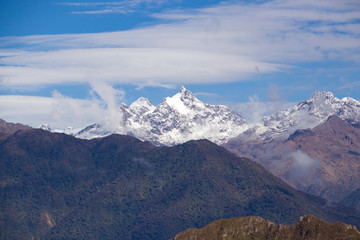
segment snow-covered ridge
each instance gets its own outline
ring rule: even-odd
[[[288,109],[263,118],[262,122],[254,126],[246,122],[242,116],[223,105],[212,105],[206,104],[197,99],[190,91],[182,87],[179,93],[171,97],[167,97],[157,106],[152,105],[149,99],[140,98],[129,106],[122,104],[117,108],[121,117],[114,127],[106,124],[95,123],[82,129],[74,129],[54,130],[48,125],[40,126],[45,130],[70,134],[80,138],[88,139],[106,136],[115,133],[133,136],[145,141],[149,141],[157,145],[165,145],[169,146],[182,143],[190,140],[207,139],[219,144],[227,143],[230,139],[238,136],[245,140],[256,139],[265,140],[276,139],[284,139],[299,129],[313,128],[326,121],[329,116],[336,115],[351,124],[360,123],[360,102],[348,97],[341,99],[336,98],[331,92],[316,92],[311,98]]]
[[[50,124],[46,123],[39,125],[38,128],[48,131],[58,133],[64,133],[70,135],[75,135],[80,131],[83,129],[75,128],[75,129],[71,127],[70,126],[64,129],[54,129]]]
[[[122,117],[116,127],[109,128],[105,125],[95,124],[88,126],[80,131],[76,132],[74,136],[87,139],[109,135],[114,133],[130,135],[145,141],[149,141],[157,145],[166,145],[170,146],[191,140],[202,139],[208,139],[218,144],[224,143],[248,129],[246,122],[243,117],[224,106],[206,104],[197,99],[190,91],[182,87],[179,93],[171,97],[166,98],[156,107],[151,104],[150,100],[144,98],[140,98],[129,106],[123,104],[117,109]],[[43,128],[47,130],[56,131],[45,125]]]
[[[248,130],[245,134],[248,137],[264,139],[286,138],[295,131],[299,129],[313,128],[326,121],[329,116],[335,115],[352,124],[360,122],[360,102],[348,97],[341,99],[336,98],[331,92],[316,92],[311,98],[296,105],[284,111],[280,111],[273,115],[264,117],[262,123],[253,128]]]

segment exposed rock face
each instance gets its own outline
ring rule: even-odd
[[[323,197],[332,201],[340,201],[353,191],[360,187],[360,129],[354,127],[339,117],[335,115],[328,118],[326,122],[312,129],[298,130],[284,140],[278,140],[274,139],[266,141],[241,141],[233,140],[224,146],[230,150],[240,155],[249,157],[255,160],[276,175],[289,183],[293,186],[301,190]]]
[[[330,224],[312,216],[310,215],[301,218],[300,222],[290,226],[282,225],[277,226],[273,223],[260,217],[253,216],[242,218],[225,219],[215,221],[200,229],[189,229],[175,236],[172,240],[217,240],[221,239],[232,240],[261,240],[265,239],[270,240],[296,240],[300,239],[307,240],[339,240],[360,239],[360,232],[353,226],[340,222],[334,224]]]

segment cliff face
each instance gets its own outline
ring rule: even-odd
[[[286,240],[298,240],[302,239],[311,240],[328,240],[335,239],[339,240],[360,239],[360,232],[353,226],[340,222],[334,224],[330,224],[310,215],[301,218],[299,222],[291,226],[281,225],[276,225],[270,221],[267,220],[260,217],[253,216],[241,218],[224,219],[215,221],[200,229],[189,229],[175,236],[172,240],[217,240],[221,239],[232,240],[260,240],[264,239],[271,240],[279,239]]]

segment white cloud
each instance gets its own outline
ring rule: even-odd
[[[290,178],[297,181],[300,181],[300,184],[304,184],[308,179],[309,178],[314,178],[316,177],[314,173],[314,172],[320,165],[320,161],[311,157],[305,153],[299,150],[296,150],[296,151],[289,154],[289,158],[292,160],[292,164],[291,168],[289,172],[290,174]]]
[[[359,87],[360,87],[360,81],[354,81],[356,82],[348,83],[347,83],[339,87],[339,89],[353,89]]]
[[[59,95],[52,97],[38,97],[30,96],[9,95],[5,96],[0,96],[0,108],[1,118],[10,122],[18,122],[29,125],[33,127],[37,127],[41,124],[47,122],[54,127],[59,128],[65,128],[70,125],[74,127],[82,127],[98,119],[97,114],[102,114],[102,109],[94,102],[87,100],[72,99],[64,97],[60,97]]]
[[[57,91],[53,91],[52,97],[40,97],[30,96],[10,95],[0,96],[0,118],[10,122],[18,122],[29,125],[33,127],[37,127],[41,124],[48,123],[53,127],[59,129],[63,129],[69,126],[76,128],[82,128],[95,122],[103,124],[104,126],[112,129],[118,126],[121,119],[121,115],[117,109],[119,102],[123,101],[124,93],[122,90],[116,89],[102,83],[93,83],[93,91],[92,98],[88,99],[76,99],[65,96]]]
[[[273,114],[279,111],[284,110],[297,104],[292,102],[283,101],[279,99],[274,99],[271,101],[260,101],[257,95],[249,97],[249,102],[239,103],[231,103],[227,104],[232,111],[238,112],[242,116],[250,123],[256,124],[261,122],[264,116],[268,116]]]
[[[307,61],[324,61],[331,60],[354,61],[360,57],[360,48],[358,24],[360,8],[354,1],[311,1],[300,2],[288,0],[248,4],[244,3],[224,4],[215,7],[190,11],[179,11],[153,15],[159,18],[180,20],[171,23],[127,31],[106,33],[51,35],[0,38],[0,47],[5,48],[2,52],[0,75],[3,85],[10,88],[17,88],[48,84],[90,82],[96,79],[107,84],[126,83],[142,86],[171,86],[177,84],[215,82],[226,82],[247,80],[252,75],[283,71],[296,64]],[[12,53],[7,47],[22,46],[22,50],[18,48]]]
[[[0,66],[1,76],[4,85],[10,88],[18,88],[32,86],[42,86],[48,84],[85,83],[96,81],[102,81],[109,84],[124,83],[142,86],[163,86],[167,84],[185,83],[209,83],[221,81],[233,81],[239,77],[248,76],[254,72],[254,65],[259,65],[263,72],[271,72],[279,70],[282,66],[276,64],[260,63],[242,56],[202,51],[160,48],[101,48],[97,49],[73,49],[45,52],[27,52],[20,55],[5,58],[1,61],[8,66]]]
[[[111,131],[113,131],[117,129],[121,124],[123,120],[122,112],[118,110],[119,105],[122,100],[123,102],[124,95],[125,95],[124,91],[118,89],[114,89],[114,88],[101,82],[94,82],[92,83],[93,91],[97,94],[98,94],[105,104],[104,109],[106,110],[105,115],[101,116],[102,119],[96,122],[101,123],[105,128]]]

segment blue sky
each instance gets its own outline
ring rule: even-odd
[[[114,1],[86,1],[16,0],[10,1],[0,0],[0,117],[8,121],[25,123],[34,126],[47,122],[60,129],[68,126],[81,127],[107,116],[114,106],[123,102],[129,104],[141,96],[149,98],[155,106],[165,97],[174,95],[183,85],[194,93],[202,101],[213,104],[225,104],[237,110],[244,116],[251,116],[245,105],[257,100],[263,114],[273,111],[280,103],[285,106],[307,99],[316,91],[330,91],[340,98],[347,96],[360,100],[360,2],[356,0],[297,1],[293,0],[260,1],[140,0]]]

